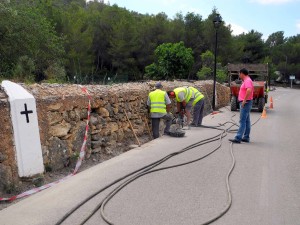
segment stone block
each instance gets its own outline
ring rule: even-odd
[[[66,136],[71,128],[71,124],[70,123],[66,123],[64,120],[63,122],[54,126],[51,126],[50,129],[50,134],[55,137],[61,137]]]
[[[101,148],[102,145],[103,147],[103,143],[100,139],[100,141],[92,141],[91,144],[91,148],[94,149]]]
[[[63,104],[61,103],[54,103],[56,104],[52,104],[48,106],[48,110],[51,111],[59,111],[63,106]]]
[[[105,108],[100,108],[99,107],[98,112],[100,115],[100,116],[105,117],[103,118],[109,117],[109,111]]]
[[[53,139],[49,141],[49,145],[48,150],[49,148],[49,157],[50,161],[49,166],[50,166],[52,170],[56,170],[61,169],[64,167],[67,162],[69,157],[68,150],[68,145],[66,140],[62,140],[56,137],[53,138]]]
[[[0,153],[0,163],[1,163],[7,160],[8,159],[8,155],[1,152]]]
[[[116,122],[112,122],[111,124],[110,122],[110,126],[111,132],[115,132],[115,131],[119,130],[119,127],[117,123]]]
[[[92,134],[91,136],[91,140],[94,141],[98,141],[102,138],[101,137],[98,133],[96,134]]]
[[[8,166],[1,164],[0,165],[0,189],[4,189],[9,186],[10,186],[13,180],[12,175],[11,168]]]
[[[72,146],[72,151],[75,152],[80,152],[84,139],[86,128],[86,123],[82,121],[78,123],[77,122],[76,129],[74,129],[72,136],[73,137]],[[86,147],[89,148],[90,148],[91,144],[91,136],[89,133],[88,138],[86,143]]]
[[[51,125],[58,124],[56,123],[62,122],[63,118],[62,114],[60,112],[56,112],[50,111],[47,113],[49,124]]]

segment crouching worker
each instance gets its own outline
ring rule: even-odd
[[[159,137],[159,128],[160,120],[161,118],[165,120],[166,124],[166,126],[164,130],[164,135],[169,135],[170,128],[172,121],[172,115],[170,114],[171,102],[166,92],[162,90],[163,86],[159,81],[155,86],[156,90],[149,93],[147,104],[149,110],[150,107],[151,121],[152,119],[152,126],[153,138],[155,139]]]

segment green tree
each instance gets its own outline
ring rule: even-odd
[[[201,80],[206,80],[207,78],[211,78],[212,76],[213,70],[209,67],[203,66],[197,73],[197,77]]]
[[[208,49],[205,45],[204,38],[204,29],[203,25],[202,16],[198,14],[192,13],[187,13],[184,18],[184,41],[188,47],[193,49],[194,56],[195,60],[191,73],[194,74],[200,69],[201,65],[201,60],[200,56],[201,52],[202,52]]]
[[[27,56],[23,56],[19,57],[18,61],[14,69],[13,75],[14,73],[14,78],[20,81],[25,82],[33,82],[34,80],[33,72],[35,69],[35,64],[33,60]]]
[[[49,79],[53,81],[59,80],[66,75],[70,78],[76,76],[80,82],[94,82],[102,80],[107,76],[119,78],[120,74],[128,75],[130,80],[142,79],[145,70],[150,77],[165,78],[194,78],[198,71],[201,79],[205,75],[208,79],[214,67],[201,58],[201,53],[209,51],[214,54],[216,31],[212,22],[218,12],[215,7],[209,16],[204,20],[200,14],[190,13],[185,14],[177,13],[171,20],[164,12],[153,15],[145,15],[113,5],[107,4],[102,0],[87,1],[81,0],[12,0],[8,1],[0,1],[0,77],[28,80],[34,78],[38,80]],[[275,32],[269,36],[266,41],[262,40],[262,34],[254,30],[237,36],[233,35],[230,25],[226,25],[225,20],[218,28],[217,58],[218,64],[217,79],[222,80],[223,75],[218,72],[228,63],[261,63],[266,59],[271,60],[274,70],[279,70],[285,74],[299,74],[299,35],[285,38],[282,31]],[[168,50],[163,51],[157,47],[167,43],[174,45],[181,41],[185,43],[185,47],[191,50],[193,60],[189,60],[185,51],[174,54],[178,49],[168,46]],[[153,62],[156,62],[151,66],[145,67]],[[179,67],[176,65],[188,65],[188,66]],[[185,62],[192,61],[191,65]]]
[[[172,36],[177,29],[182,30],[180,29],[181,21],[180,17],[173,25],[164,13],[160,13],[156,15],[135,15],[135,18],[138,20],[137,25],[137,32],[136,45],[137,47],[135,53],[138,67],[140,71],[144,74],[146,66],[155,60],[155,55],[154,51],[160,44],[168,42],[176,42],[175,39],[180,39],[181,31],[173,37]]]
[[[214,55],[211,51],[207,50],[207,51],[201,54],[202,67],[197,73],[197,75],[198,79],[202,80],[209,79],[213,79],[214,67]],[[222,68],[221,63],[219,63],[215,66],[217,66],[216,76],[216,80],[221,83],[226,81],[227,79],[227,77],[226,72],[224,68]]]
[[[94,58],[92,54],[93,30],[89,20],[89,16],[84,8],[80,4],[75,2],[71,2],[70,4],[66,6],[66,10],[63,16],[63,21],[62,31],[65,35],[64,48],[67,54],[66,67],[70,78],[71,77],[76,76],[78,82],[85,82],[94,69]]]
[[[252,30],[246,34],[242,34],[237,37],[237,42],[241,42],[239,44],[241,48],[242,57],[240,60],[245,63],[261,63],[265,56],[265,47],[264,42],[262,38],[262,33],[257,32],[257,31]]]
[[[280,31],[273,33],[270,35],[269,36],[265,43],[268,48],[271,48],[284,44],[285,40],[284,36],[284,32],[283,31]]]
[[[137,66],[136,63],[136,59],[134,53],[136,50],[137,46],[136,44],[137,34],[135,22],[136,22],[132,14],[125,10],[115,9],[120,11],[118,11],[118,15],[115,22],[112,26],[112,33],[110,39],[110,43],[109,54],[112,58],[112,65],[116,72],[121,73],[126,73],[131,75],[131,76],[130,79],[135,80],[135,79],[132,75],[135,74]]]
[[[227,81],[227,77],[226,68],[219,67],[221,68],[217,68],[216,74],[216,78],[217,82],[222,83],[226,81]]]
[[[214,55],[211,51],[207,50],[207,51],[201,54],[201,58],[202,64],[203,66],[208,67],[212,69],[213,69],[214,63]]]
[[[185,47],[183,42],[173,44],[171,43],[166,43],[161,45],[157,47],[155,51],[156,61],[153,65],[146,67],[146,71],[147,75],[151,77],[155,73],[157,74],[156,78],[163,79],[173,79],[177,78],[182,79],[187,79],[192,66],[194,61],[192,49]]]
[[[202,53],[200,57],[201,57],[202,67],[197,73],[197,77],[201,80],[210,79],[212,79],[214,63],[214,55],[211,51],[207,50],[206,52]]]
[[[0,18],[5,18],[5,20],[0,19],[0,27],[1,31],[0,40],[0,49],[1,55],[0,68],[0,73],[4,74],[8,78],[13,76],[15,71],[17,76],[20,70],[20,65],[24,65],[25,60],[30,64],[34,61],[34,71],[30,74],[26,74],[29,76],[35,75],[34,76],[37,81],[45,78],[44,70],[54,63],[62,64],[64,51],[61,38],[57,35],[53,26],[40,12],[39,8],[30,7],[26,4],[14,4],[14,1],[10,4],[2,4],[0,7]]]
[[[170,42],[175,43],[179,42],[184,40],[185,29],[184,24],[184,19],[182,13],[177,13],[172,21],[168,22],[170,23],[169,30],[170,28],[170,31],[166,31],[170,33]]]

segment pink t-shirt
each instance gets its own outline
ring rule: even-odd
[[[246,92],[248,88],[251,88],[251,93],[247,100],[251,100],[253,99],[253,95],[254,89],[253,83],[250,77],[247,77],[243,82],[240,88],[239,93],[238,99],[239,101],[243,101],[246,95]]]

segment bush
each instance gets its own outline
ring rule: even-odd
[[[226,72],[222,69],[217,69],[217,71],[216,78],[219,83],[225,83],[223,82],[227,81],[227,76]]]
[[[33,60],[27,56],[21,56],[18,60],[17,64],[14,69],[13,73],[13,77],[18,80],[22,82],[27,82],[31,83],[34,82],[34,75],[32,74],[35,69],[35,65]]]
[[[205,67],[205,66],[201,68],[197,73],[197,77],[201,80],[205,80],[211,77],[212,77],[212,69],[208,67]]]
[[[44,72],[47,81],[53,83],[53,82],[58,83],[65,82],[66,80],[66,72],[63,66],[56,62],[52,64],[44,71]]]

